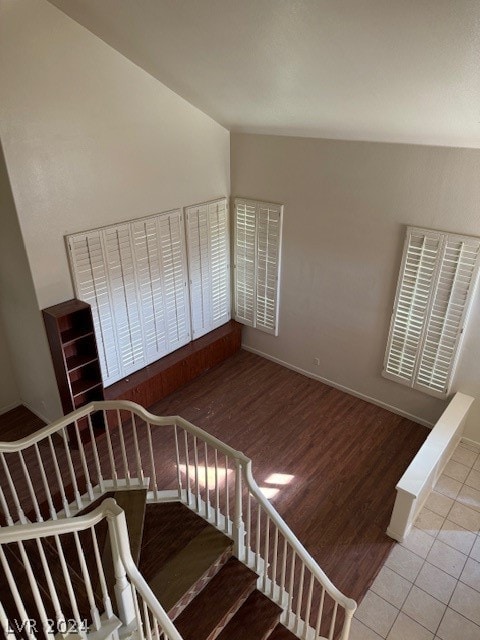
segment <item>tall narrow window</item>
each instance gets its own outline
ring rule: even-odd
[[[478,275],[480,248],[480,238],[449,234],[408,227],[384,365],[384,376],[436,396],[444,397],[448,394],[471,301]]]
[[[279,285],[281,250],[283,205],[236,198],[234,216],[234,265],[235,269],[234,282],[235,287],[234,296],[235,320],[275,335],[278,333]]]
[[[185,210],[189,270],[192,334],[194,339],[216,328],[230,320],[230,261],[228,211],[227,198],[222,198],[217,200],[188,207]]]

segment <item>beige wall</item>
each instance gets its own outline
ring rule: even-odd
[[[43,418],[48,418],[49,412],[56,416],[61,412],[58,394],[54,385],[53,370],[51,363],[41,315],[38,307],[27,257],[18,222],[17,214],[11,190],[1,146],[0,144],[0,200],[1,222],[0,245],[0,317],[3,321],[10,359],[0,360],[0,379],[8,378],[15,381],[17,392],[17,400],[29,407]]]
[[[10,352],[8,340],[6,335],[2,318],[0,317],[0,414],[16,406],[20,403],[20,397],[14,374],[12,360]]]
[[[21,230],[32,275],[38,309],[70,298],[73,294],[64,241],[66,234],[194,203],[229,193],[229,132],[44,0],[0,0],[0,132]],[[55,417],[58,406],[53,400],[54,383],[49,363],[45,362],[45,372],[51,392],[44,400],[48,417]]]
[[[251,348],[427,422],[434,422],[446,403],[380,377],[406,225],[410,224],[468,234],[480,235],[480,150],[431,147],[238,134],[231,134],[231,194],[285,203],[279,334],[277,338],[251,329],[244,330],[244,343]],[[455,382],[455,389],[480,397],[480,290],[476,297]],[[480,442],[480,401],[473,408],[465,435]],[[314,366],[314,357],[320,358],[320,366]]]

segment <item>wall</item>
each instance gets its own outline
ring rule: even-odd
[[[44,0],[0,0],[0,132],[22,235],[33,280],[37,309],[71,298],[73,293],[64,241],[65,234],[139,217],[229,194],[229,132]],[[55,383],[51,373],[51,367],[42,354],[50,391],[44,399],[47,415],[52,418],[58,413],[58,401],[53,401]]]
[[[17,214],[11,190],[2,149],[0,144],[0,206],[2,226],[0,237],[0,315],[3,320],[10,358],[0,359],[0,378],[15,381],[17,403],[22,403],[34,410],[42,418],[46,418],[47,407],[51,407],[57,414],[61,411],[56,387],[52,388],[53,372],[41,316],[36,298],[27,257],[18,222]]]
[[[18,388],[14,377],[12,360],[3,322],[0,317],[0,407],[0,414],[20,404],[20,398]]]
[[[240,134],[231,134],[231,194],[285,203],[279,330],[278,338],[250,329],[244,331],[244,342],[246,346],[425,422],[435,422],[445,406],[444,402],[380,377],[406,227],[414,225],[480,236],[480,218],[478,207],[480,200],[480,150],[341,141]],[[476,297],[455,382],[455,389],[474,396],[480,396],[480,331],[480,290]],[[480,401],[474,406],[464,434],[480,442]],[[314,366],[314,357],[320,358],[320,366]]]

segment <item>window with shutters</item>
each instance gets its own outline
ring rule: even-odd
[[[478,277],[480,246],[479,238],[408,227],[384,365],[384,376],[438,397],[445,397],[449,391],[471,300]]]
[[[279,285],[281,250],[283,205],[261,202],[236,197],[234,215],[234,313],[237,321],[275,335],[278,333]]]
[[[194,340],[230,320],[230,262],[228,209],[226,197],[217,200],[188,207],[185,210],[189,273],[192,334]]]
[[[126,223],[68,236],[67,240],[76,296],[91,305],[104,384],[109,385],[189,342],[191,338],[188,280],[183,216],[179,209]]]

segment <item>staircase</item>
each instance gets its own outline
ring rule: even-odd
[[[33,638],[168,640],[294,640],[347,640],[355,604],[333,586],[259,490],[251,474],[251,462],[241,454],[178,417],[157,418],[129,401],[93,403],[18,443],[0,443],[0,506],[5,526],[0,528],[0,622],[8,639]],[[101,409],[106,432],[102,441],[96,440],[90,416]],[[73,451],[67,443],[66,431],[78,433],[78,451]],[[78,426],[87,419],[89,440]],[[73,621],[69,633],[58,621]],[[45,633],[51,619],[50,633]]]

